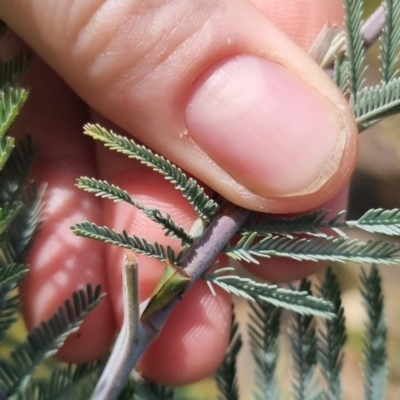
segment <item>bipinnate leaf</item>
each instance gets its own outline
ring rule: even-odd
[[[259,213],[252,213],[248,223],[238,232],[243,236],[250,236],[256,234],[259,236],[266,236],[277,235],[286,236],[291,239],[297,234],[306,234],[312,236],[327,237],[327,228],[336,231],[347,226],[345,222],[341,220],[343,216],[344,211],[338,213],[335,217],[328,219],[330,211],[321,209],[316,211],[301,214],[293,216],[277,216],[273,214],[264,214],[260,217]]]
[[[218,270],[212,275],[205,275],[204,279],[211,283],[220,287],[229,293],[233,294],[251,301],[265,301],[277,307],[281,307],[303,315],[316,315],[328,318],[333,317],[332,310],[332,304],[323,299],[310,296],[307,291],[300,291],[278,287],[277,285],[257,282],[249,278],[244,278],[237,276],[226,275],[220,276]]]
[[[6,335],[9,328],[16,322],[18,318],[18,314],[20,311],[21,304],[19,295],[14,293],[1,292],[0,309],[0,339],[3,339]]]
[[[108,199],[116,202],[123,201],[137,208],[150,219],[161,226],[166,236],[179,239],[181,240],[183,246],[188,245],[193,243],[193,239],[189,233],[182,227],[174,222],[169,214],[165,216],[157,209],[147,207],[136,201],[124,190],[115,185],[109,183],[105,181],[96,179],[94,178],[82,177],[77,180],[77,187],[95,195],[95,196]]]
[[[373,233],[377,233],[389,235],[400,235],[400,209],[385,210],[380,208],[369,210],[357,220],[343,220],[345,211],[340,212],[332,218],[329,218],[330,211],[323,209],[294,216],[276,216],[272,214],[265,214],[260,218],[257,213],[253,213],[249,223],[240,230],[239,234],[249,237],[252,235],[262,236],[281,235],[292,239],[296,235],[307,235],[319,237],[328,237],[329,230],[343,237],[348,237],[342,229],[359,229]]]
[[[381,37],[380,55],[379,57],[381,64],[380,70],[382,75],[382,82],[387,83],[391,80],[396,77],[398,68],[397,64],[399,56],[400,32],[400,2],[397,0],[385,0],[384,4],[386,12],[384,25]]]
[[[224,359],[222,363],[215,374],[215,378],[219,391],[218,400],[239,400],[239,391],[237,371],[237,357],[243,344],[241,336],[238,330],[238,325],[235,319],[235,315],[233,312],[232,317],[232,321],[230,339],[230,343]]]
[[[363,0],[344,0],[345,12],[345,26],[347,38],[346,43],[346,60],[348,61],[349,89],[351,97],[350,103],[355,106],[358,102],[358,93],[361,89],[364,83],[365,77],[364,54],[364,42],[361,29],[362,25],[363,4]]]
[[[0,172],[0,186],[2,190],[0,192],[0,205],[3,206],[6,202],[10,202],[10,203],[23,200],[23,193],[25,195],[27,186],[34,187],[31,184],[30,175],[37,151],[33,146],[30,136],[18,142],[15,148],[12,152],[6,164]],[[31,190],[28,190],[29,197],[31,194]]]
[[[9,128],[12,123],[15,119],[28,97],[28,93],[25,89],[18,87],[8,87],[1,91],[0,92],[0,137],[4,136],[4,135]]]
[[[35,183],[31,181],[31,185],[25,185],[21,204],[22,206],[20,210],[10,225],[10,229],[7,229],[4,234],[4,241],[1,245],[5,259],[9,263],[17,263],[22,264],[26,259],[34,243],[35,238],[39,231],[41,222],[41,213],[43,205],[44,187],[37,189]]]
[[[0,208],[0,234],[2,234],[18,214],[20,212],[21,208],[22,207],[20,203],[16,202],[10,203],[6,202],[4,206]]]
[[[334,68],[334,80],[336,84],[342,93],[345,95],[348,93],[349,89],[349,63],[347,59],[343,57],[337,57],[335,61]]]
[[[269,236],[264,238],[257,242],[255,241],[257,234],[243,236],[239,242],[234,246],[226,248],[225,253],[234,259],[258,264],[259,262],[255,257],[269,258],[274,256],[291,258],[297,260],[320,261],[345,262],[349,261],[357,263],[372,263],[393,264],[397,263],[400,256],[400,247],[398,244],[380,241],[371,240],[364,242],[359,241],[355,239],[329,237],[325,238],[308,239],[296,237],[292,238],[277,236]]]
[[[103,128],[99,125],[90,124],[86,124],[84,128],[84,133],[104,143],[106,147],[121,153],[129,157],[137,160],[162,175],[173,184],[176,189],[181,191],[182,195],[188,200],[199,216],[208,221],[216,212],[218,208],[218,204],[216,203],[206,195],[203,188],[192,178],[187,179],[186,175],[182,171],[182,170],[163,157],[155,154],[144,146],[136,144],[133,140],[116,134]]]
[[[314,316],[308,315],[301,315],[295,312],[289,322],[289,327],[288,332],[291,346],[292,366],[293,377],[292,380],[292,387],[293,399],[298,400],[315,400],[321,398],[321,389],[317,379],[314,373],[317,365],[317,341]],[[311,282],[305,279],[299,284],[299,291],[306,291],[311,295]]]
[[[17,400],[67,400],[71,399],[78,400],[86,400],[89,398],[95,382],[98,378],[103,367],[104,363],[100,361],[86,364],[61,366],[53,365],[49,377],[45,378],[37,378],[30,381],[22,390],[17,393]]]
[[[384,82],[380,83],[375,86],[369,86],[362,89],[358,94],[358,101],[354,108],[356,120],[360,130],[363,130],[369,127],[383,119],[392,115],[397,114],[400,110],[400,78],[395,78],[388,82]]]
[[[280,396],[275,372],[279,353],[279,340],[282,309],[275,307],[275,306],[260,299],[255,299],[255,301],[249,301],[248,304],[251,310],[249,317],[250,321],[248,325],[248,330],[250,341],[251,352],[256,365],[255,376],[255,388],[253,392],[256,400],[278,400]]]
[[[60,307],[56,313],[46,322],[42,322],[33,332],[28,335],[26,341],[16,347],[12,352],[8,360],[0,360],[0,386],[10,397],[22,389],[31,378],[33,372],[37,365],[45,359],[55,354],[65,341],[69,334],[77,331],[84,318],[101,300],[105,296],[100,294],[101,287],[97,286],[94,290],[90,284],[86,288],[73,293],[73,301],[65,300],[64,307]]]
[[[142,239],[135,235],[131,237],[125,230],[123,233],[119,233],[106,227],[101,227],[89,222],[84,222],[77,224],[71,228],[75,235],[93,239],[107,243],[130,250],[136,253],[148,255],[146,256],[158,259],[162,261],[166,261],[169,260],[174,263],[178,262],[182,255],[182,253],[176,255],[173,249],[169,246],[165,247],[157,243],[150,243],[146,240]]]
[[[323,328],[319,330],[318,341],[318,356],[322,374],[327,384],[327,389],[325,393],[325,398],[332,400],[341,400],[343,395],[342,390],[342,383],[341,376],[344,353],[344,346],[347,337],[346,333],[344,311],[341,300],[341,290],[336,276],[331,267],[327,267],[323,282],[319,288],[319,292],[320,296],[331,302],[334,308],[334,319],[323,319]]]
[[[26,70],[31,60],[31,56],[29,53],[21,52],[15,57],[10,60],[6,61],[1,65],[0,72],[0,92],[12,86],[15,86]],[[0,23],[0,32],[3,26]]]
[[[29,271],[29,266],[22,264],[11,263],[13,264],[8,264],[3,266],[0,270],[0,291],[5,291],[9,292],[18,286],[27,275]]]
[[[372,209],[368,211],[363,215],[356,221],[346,221],[346,226],[352,228],[350,227],[354,227],[373,233],[377,233],[389,235],[400,235],[400,209],[394,209],[386,210],[379,208],[381,209]]]
[[[376,400],[385,398],[385,390],[388,374],[387,351],[386,353],[387,331],[384,309],[384,300],[382,290],[381,278],[377,266],[373,265],[368,273],[362,268],[361,275],[361,292],[367,313],[367,320],[365,326],[366,336],[364,340],[364,350],[363,348],[364,364],[362,368],[364,378],[364,392],[365,400]]]

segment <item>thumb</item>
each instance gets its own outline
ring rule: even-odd
[[[347,182],[354,166],[356,153],[356,127],[349,107],[335,86],[318,66],[249,2],[245,0],[195,2],[191,1],[123,2],[115,0],[102,1],[98,0],[51,2],[43,0],[15,0],[0,3],[0,17],[52,66],[89,105],[144,143],[194,175],[231,201],[252,209],[273,212],[296,212],[315,207],[333,197]]]

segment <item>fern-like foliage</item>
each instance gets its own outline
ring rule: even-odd
[[[296,237],[292,238],[277,236],[268,236],[257,242],[256,241],[257,234],[244,235],[239,242],[234,246],[229,247],[224,251],[227,255],[234,259],[258,264],[260,262],[254,257],[259,257],[268,258],[272,256],[285,257],[291,258],[297,260],[320,261],[343,262],[349,261],[357,263],[370,263],[393,264],[397,262],[400,255],[400,245],[393,243],[371,240],[364,242],[353,239],[328,237],[324,238],[308,239]]]
[[[324,397],[330,400],[342,400],[342,390],[341,373],[344,354],[343,349],[346,339],[346,334],[344,313],[344,309],[341,302],[341,290],[336,276],[331,267],[329,267],[326,272],[323,282],[319,289],[320,295],[327,300],[331,301],[334,306],[335,318],[323,321],[324,327],[319,333],[319,339],[318,343],[319,351],[319,361],[322,368],[322,374],[326,381],[328,388]]]
[[[358,0],[344,0],[346,19],[346,31],[347,35],[345,56],[337,55],[335,67],[335,81],[344,94],[349,91],[351,95],[350,102],[353,108],[360,132],[366,129],[386,117],[399,112],[400,82],[397,76],[397,67],[400,38],[400,14],[398,0],[391,0],[384,2],[386,11],[385,22],[381,36],[380,57],[381,82],[374,87],[368,86],[363,88],[365,79],[364,55],[365,51],[361,31],[363,2]]]
[[[384,4],[386,9],[386,22],[383,29],[381,37],[380,56],[382,80],[383,83],[387,83],[397,76],[397,68],[398,54],[400,39],[400,3],[395,0],[386,0]]]
[[[183,246],[193,244],[193,238],[185,229],[174,222],[168,213],[165,217],[158,209],[146,207],[133,199],[131,197],[127,192],[115,185],[109,184],[108,182],[86,177],[82,177],[77,180],[77,187],[95,195],[99,197],[109,199],[115,202],[123,201],[137,208],[153,221],[161,226],[166,236],[180,239]]]
[[[348,93],[349,87],[348,77],[349,73],[349,64],[348,60],[343,57],[341,57],[337,56],[335,60],[334,69],[334,80],[336,84],[343,94]]]
[[[21,283],[29,272],[29,268],[23,264],[18,264],[12,263],[14,264],[9,264],[4,266],[0,271],[0,290],[7,291],[11,291]]]
[[[264,214],[260,217],[259,213],[252,213],[247,224],[238,232],[243,236],[248,236],[252,235],[263,236],[278,235],[285,236],[292,238],[297,234],[316,236],[324,237],[328,236],[324,230],[329,229],[336,230],[345,227],[345,223],[340,220],[345,212],[340,213],[329,221],[326,221],[330,211],[321,209],[313,212],[300,214],[295,216],[282,216],[278,217],[273,214]]]
[[[0,140],[0,170],[2,169],[10,156],[12,151],[13,150],[15,145],[15,141],[14,138],[10,137],[6,136],[8,137],[1,137]]]
[[[4,337],[7,331],[17,319],[17,315],[20,305],[20,297],[12,291],[21,283],[28,273],[28,268],[25,264],[26,257],[31,247],[39,226],[39,215],[41,207],[41,194],[32,183],[29,178],[29,168],[27,164],[32,165],[34,153],[29,141],[25,141],[18,144],[4,168],[0,172],[0,248],[2,256],[0,260],[0,338]]]
[[[381,83],[373,87],[368,87],[364,88],[359,92],[358,101],[354,108],[357,123],[361,130],[365,129],[384,118],[398,113],[400,108],[400,79],[396,78],[386,83]]]
[[[238,331],[238,326],[235,320],[235,314],[233,313],[229,348],[228,349],[226,354],[224,360],[215,374],[215,378],[219,391],[218,400],[239,400],[239,391],[237,377],[237,357],[242,346],[243,342],[240,334]]]
[[[278,400],[280,397],[280,392],[278,388],[275,371],[279,352],[279,343],[280,325],[282,310],[273,305],[256,299],[256,301],[248,303],[251,310],[248,328],[251,350],[254,359],[256,364],[255,379],[255,388],[254,392],[255,400]]]
[[[6,203],[3,205],[5,206],[0,208],[0,234],[2,234],[18,214],[21,210],[22,205],[17,202],[15,202],[11,204],[10,203]]]
[[[3,339],[5,337],[8,330],[17,320],[18,315],[18,311],[20,307],[20,296],[17,294],[11,294],[6,290],[1,291],[2,300],[0,304],[0,339]]]
[[[3,63],[0,70],[0,91],[3,91],[7,88],[12,86],[17,87],[18,80],[20,79],[25,72],[31,60],[31,55],[22,51],[21,53],[14,58],[10,60]]]
[[[28,96],[28,92],[22,88],[17,88],[9,87],[0,92],[0,136],[3,136],[10,126],[18,114],[26,100]]]
[[[15,218],[10,226],[3,235],[4,241],[3,245],[1,247],[8,263],[9,262],[23,263],[32,247],[40,226],[40,217],[43,204],[42,199],[44,193],[42,189],[38,191],[34,182],[24,188],[22,207],[20,212]]]
[[[389,235],[400,235],[400,210],[398,209],[387,210],[379,209],[371,209],[356,221],[348,221],[343,225],[350,228],[354,227],[373,233],[377,233]]]
[[[175,387],[170,387],[143,379],[135,381],[131,380],[125,389],[121,394],[117,400],[197,400],[182,393],[182,391]]]
[[[19,142],[0,174],[0,185],[1,189],[0,194],[0,201],[2,204],[6,202],[12,202],[20,199],[25,192],[26,186],[32,183],[30,175],[36,155],[36,150],[28,136],[25,140]]]
[[[30,59],[29,55],[22,53],[13,59],[2,63],[0,70],[0,253],[0,340],[4,339],[9,329],[16,320],[20,304],[20,297],[16,289],[30,271],[25,263],[39,228],[42,204],[43,188],[38,190],[30,175],[36,152],[29,138],[16,144],[13,138],[5,135],[26,101],[29,92],[18,86],[17,82],[27,67]],[[32,377],[37,365],[44,359],[55,353],[70,333],[76,331],[85,315],[102,299],[99,286],[93,291],[89,284],[86,289],[74,293],[72,302],[68,300],[48,322],[44,322],[29,335],[26,341],[15,347],[8,359],[0,359],[0,398],[45,399],[65,398],[65,390],[74,386],[79,386],[78,392],[82,393],[82,379],[93,367],[55,368],[49,380],[32,381]],[[0,20],[0,37],[4,32],[7,26]]]
[[[188,179],[181,169],[177,167],[163,157],[155,154],[144,146],[138,145],[131,139],[123,137],[105,129],[98,125],[88,124],[84,128],[84,133],[98,140],[102,141],[105,145],[111,149],[124,154],[131,158],[135,159],[146,165],[162,175],[175,186],[175,188],[181,191],[183,195],[197,212],[201,218],[208,220],[215,214],[219,205],[209,198],[205,193],[203,188],[197,184],[195,180],[191,178]]]
[[[14,148],[15,144],[14,138],[8,136],[4,136],[5,134],[20,111],[27,98],[28,93],[25,89],[18,87],[15,88],[7,85],[2,91],[0,88],[0,169],[1,171],[9,158]],[[0,77],[0,80],[4,77]]]
[[[366,337],[364,343],[364,353],[365,364],[363,368],[364,380],[364,394],[366,400],[376,400],[384,398],[384,394],[388,372],[386,347],[387,331],[384,313],[384,302],[381,284],[381,278],[377,268],[374,264],[368,274],[364,269],[361,272],[361,292],[367,313],[366,332]]]
[[[96,380],[98,379],[100,371],[104,365],[101,361],[92,363],[74,366],[73,365],[61,366],[53,366],[52,370],[48,378],[35,379],[31,381],[20,391],[17,392],[16,400],[64,400],[68,399],[83,400],[87,400],[90,396],[90,394],[93,389]]]
[[[260,301],[267,302],[277,307],[281,307],[295,312],[300,314],[315,315],[330,318],[334,316],[332,313],[333,309],[331,303],[309,295],[308,291],[300,291],[287,289],[271,284],[257,282],[248,278],[242,278],[238,276],[222,275],[217,271],[212,275],[205,275],[204,277],[207,281],[220,287],[227,292],[251,301]]]
[[[318,387],[314,374],[317,363],[317,340],[316,335],[315,322],[312,316],[293,314],[290,324],[289,331],[289,335],[291,346],[291,350],[294,373],[292,384],[293,399],[298,400],[306,400],[319,399],[321,395],[320,389]],[[308,291],[311,295],[311,283],[306,279],[301,281],[299,288],[300,291]]]
[[[347,55],[349,80],[349,89],[351,96],[350,102],[353,104],[358,104],[358,93],[361,89],[364,83],[365,78],[364,53],[364,42],[361,30],[362,25],[363,1],[359,0],[345,0],[345,25],[347,37],[346,43],[347,49],[346,53]]]
[[[69,334],[77,331],[82,322],[84,317],[100,302],[103,297],[100,293],[100,285],[93,290],[90,284],[85,289],[73,293],[73,301],[66,300],[63,309],[61,306],[58,310],[48,322],[42,322],[33,332],[28,335],[27,341],[15,348],[12,352],[9,360],[0,360],[0,386],[7,395],[11,396],[17,393],[30,379],[33,371],[41,361],[56,353],[66,339]]]
[[[162,261],[166,261],[169,260],[174,263],[178,262],[182,255],[180,252],[177,256],[173,249],[169,246],[166,248],[156,242],[153,244],[144,239],[142,239],[135,235],[131,236],[125,231],[122,233],[118,233],[105,227],[100,227],[93,223],[85,222],[74,225],[71,229],[76,235],[101,241],[121,247],[140,254],[144,254],[149,257],[158,259]]]
[[[272,214],[265,214],[261,218],[254,212],[248,224],[239,231],[240,235],[249,236],[256,233],[259,236],[280,235],[292,238],[298,234],[322,237],[327,237],[327,230],[331,230],[336,233],[342,236],[347,236],[342,229],[349,228],[357,228],[369,232],[390,235],[400,235],[400,209],[387,210],[381,209],[372,209],[368,211],[357,220],[353,221],[349,220],[345,221],[341,219],[344,215],[344,211],[337,214],[334,218],[328,219],[329,211],[321,209],[313,212],[287,217],[277,217]]]

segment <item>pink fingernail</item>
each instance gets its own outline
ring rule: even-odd
[[[337,169],[345,142],[345,133],[340,115],[333,105],[314,89],[284,67],[257,56],[243,55],[220,60],[197,79],[193,86],[186,110],[186,122],[189,133],[197,144],[218,164],[239,182],[250,190],[261,195],[284,196],[303,193],[311,193],[323,185]]]

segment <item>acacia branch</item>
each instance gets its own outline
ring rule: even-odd
[[[162,328],[173,310],[181,299],[182,295],[176,296],[165,308],[161,309],[143,322],[138,319],[139,311],[137,296],[137,290],[129,290],[126,284],[137,285],[137,278],[132,278],[132,272],[129,280],[124,274],[124,293],[128,295],[124,296],[124,323],[109,360],[96,388],[91,400],[115,400],[126,383],[130,372],[150,345],[160,333]],[[179,266],[184,269],[191,280],[185,288],[185,293],[209,266],[212,261],[229,242],[249,216],[250,211],[228,202],[221,212],[217,214],[198,241],[190,248]],[[385,8],[381,5],[364,24],[362,30],[365,46],[370,47],[376,40],[382,32],[385,18]],[[331,64],[327,64],[325,69],[328,73],[332,70],[333,59]],[[342,55],[347,49],[343,45],[338,52]],[[127,275],[127,270],[124,266],[123,273]],[[326,46],[326,42],[320,44]],[[141,309],[147,305],[143,304]]]
[[[181,299],[182,295],[177,296],[165,307],[147,319],[143,322],[138,319],[139,311],[137,292],[137,276],[132,272],[137,270],[128,254],[123,269],[124,311],[124,322],[109,360],[90,400],[112,400],[116,399],[128,380],[130,372],[135,366],[143,354],[160,333],[162,328],[173,310]],[[190,282],[185,288],[185,293],[191,287],[241,227],[248,217],[250,211],[228,202],[219,214],[215,217],[198,241],[190,248],[180,264],[190,278]],[[132,290],[132,286],[136,286],[136,290]]]

